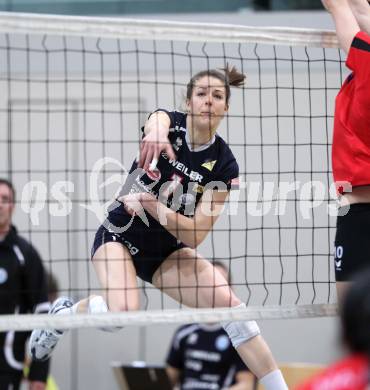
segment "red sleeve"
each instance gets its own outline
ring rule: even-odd
[[[355,37],[351,45],[346,63],[347,67],[353,71],[355,87],[355,98],[362,116],[369,117],[370,103],[370,65],[369,67],[370,59],[370,36],[364,32],[360,31]]]
[[[349,51],[348,56],[346,63],[347,67],[355,72],[365,73],[370,74],[369,65],[368,67],[368,62],[370,58],[370,36],[366,33],[361,31],[356,34],[353,40]]]
[[[301,385],[295,388],[294,390],[319,390],[326,389],[349,390],[360,390],[365,389],[368,378],[368,358],[361,355],[354,355],[346,358],[325,369],[322,373],[315,376]],[[345,377],[346,381],[343,381],[343,377]]]

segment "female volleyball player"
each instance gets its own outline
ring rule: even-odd
[[[216,131],[229,107],[230,86],[242,86],[245,77],[234,68],[223,71],[207,70],[196,74],[188,83],[186,99],[187,113],[171,112],[161,109],[151,114],[145,125],[139,162],[134,162],[120,197],[109,209],[109,216],[97,232],[93,247],[92,260],[102,287],[106,293],[106,297],[94,296],[73,305],[69,299],[57,299],[52,308],[51,313],[86,312],[98,313],[109,310],[115,312],[139,309],[139,297],[136,276],[152,284],[173,298],[189,307],[233,307],[244,306],[232,291],[222,273],[200,255],[196,249],[212,228],[221,211],[230,189],[238,177],[238,165],[230,149]],[[248,367],[260,380],[267,390],[287,389],[285,382],[255,322],[228,322],[224,327],[234,346]],[[31,343],[32,354],[35,358],[44,359],[49,356],[62,333],[57,331],[33,331]]]
[[[338,39],[341,47],[348,55],[346,65],[353,71],[345,81],[336,99],[332,156],[334,179],[341,197],[342,208],[339,212],[335,242],[335,269],[339,302],[354,274],[370,263],[370,136],[370,37],[366,31],[370,33],[370,7],[366,0],[322,0],[323,4],[332,15],[335,23]]]

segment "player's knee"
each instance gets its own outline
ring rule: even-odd
[[[224,329],[229,336],[230,340],[234,347],[234,348],[238,348],[242,344],[259,335],[260,334],[260,330],[257,323],[254,321],[231,321],[222,325]]]

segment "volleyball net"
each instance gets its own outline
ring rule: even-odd
[[[60,281],[60,294],[73,296],[76,300],[101,291],[89,259],[95,231],[104,219],[107,208],[119,190],[138,151],[141,134],[140,129],[150,112],[158,108],[183,110],[186,83],[198,71],[234,65],[247,75],[246,87],[232,90],[230,107],[219,132],[232,150],[240,166],[239,189],[232,191],[224,211],[198,252],[211,261],[221,261],[229,268],[232,288],[249,309],[232,312],[226,309],[188,310],[147,283],[140,283],[143,310],[137,313],[110,314],[105,316],[81,316],[52,319],[34,315],[26,317],[0,316],[0,329],[30,329],[52,324],[59,329],[68,327],[140,324],[149,322],[186,322],[237,319],[281,318],[336,315],[332,254],[337,203],[335,188],[332,184],[330,157],[334,100],[344,78],[343,61],[334,32],[305,29],[267,28],[177,22],[2,13],[0,17],[0,109],[1,115],[0,176],[12,179],[18,194],[14,222],[23,236],[31,241],[41,254],[45,265]]]

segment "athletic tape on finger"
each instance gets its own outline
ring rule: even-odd
[[[151,171],[155,170],[156,166],[157,166],[158,160],[157,158],[153,158],[153,159],[149,166],[149,171]]]

